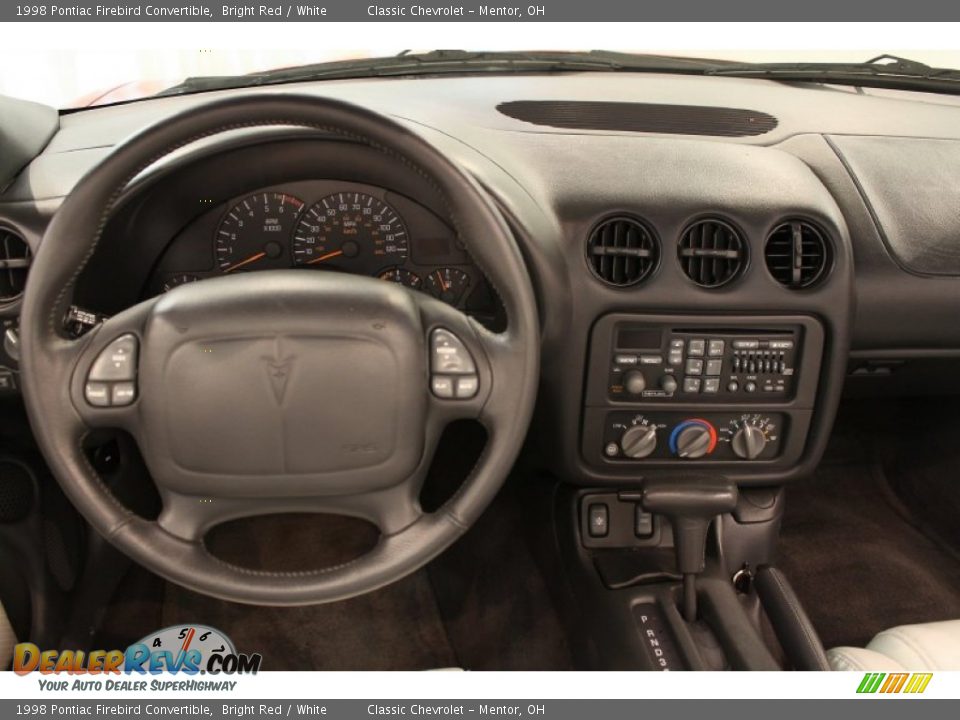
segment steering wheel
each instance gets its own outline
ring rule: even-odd
[[[23,392],[32,427],[43,454],[68,497],[94,529],[137,562],[170,581],[221,599],[263,605],[299,605],[334,601],[369,592],[404,577],[433,559],[471,526],[499,490],[518,455],[531,418],[539,373],[539,331],[535,296],[521,254],[502,217],[478,183],[430,144],[390,118],[340,101],[289,94],[259,94],[209,102],[162,121],[123,142],[76,185],[51,222],[34,260],[21,314]],[[123,311],[76,340],[64,333],[64,321],[76,280],[96,248],[105,225],[127,185],[146,168],[182,146],[231,130],[261,126],[298,126],[375,149],[405,164],[433,186],[456,233],[498,294],[508,319],[505,331],[493,333],[454,308],[419,293],[372,278],[296,270],[238,274],[185,285]],[[202,538],[215,525],[234,518],[287,512],[335,513],[364,518],[380,528],[380,541],[369,553],[339,566],[300,572],[256,571],[227,563],[209,553]],[[111,494],[83,452],[83,438],[96,428],[123,429],[136,440],[164,505],[156,521],[135,515]],[[417,498],[445,425],[458,418],[476,418],[487,430],[486,449],[459,490],[439,510],[424,513]]]

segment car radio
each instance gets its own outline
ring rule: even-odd
[[[723,401],[758,394],[782,399],[791,397],[799,330],[771,331],[658,327],[633,323],[620,323],[615,328],[609,353],[608,372],[608,395],[611,400],[674,400],[695,398],[703,402]]]

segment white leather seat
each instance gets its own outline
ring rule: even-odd
[[[833,648],[826,653],[833,670],[880,671],[939,671],[960,670],[960,620],[901,626],[886,630],[876,635],[865,648],[843,647]]]

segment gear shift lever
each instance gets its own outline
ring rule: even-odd
[[[641,504],[646,511],[667,516],[673,528],[677,567],[683,578],[683,615],[688,622],[695,622],[697,613],[696,576],[704,570],[706,536],[711,522],[719,514],[730,512],[736,507],[738,496],[737,487],[731,481],[719,476],[680,475],[680,476],[647,479],[641,493]]]

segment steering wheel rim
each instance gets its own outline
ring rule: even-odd
[[[510,229],[479,184],[429,143],[392,119],[348,103],[298,94],[248,94],[205,103],[153,125],[120,145],[76,185],[49,225],[31,269],[21,314],[23,394],[37,443],[66,494],[96,530],[123,552],[157,574],[201,593],[253,605],[302,605],[345,599],[387,585],[428,563],[469,528],[500,489],[520,451],[533,412],[539,370],[539,322],[532,283]],[[486,274],[506,311],[507,328],[494,334],[452,307],[380,281],[299,271],[259,272],[255,288],[252,277],[220,278],[177,289],[126,310],[77,340],[63,332],[71,292],[130,180],[176,149],[239,127],[296,126],[372,147],[409,167],[431,183],[446,207],[448,218],[476,264]],[[183,463],[175,455],[170,463],[163,454],[174,446],[157,439],[157,428],[174,416],[156,399],[157,383],[168,377],[176,348],[194,347],[172,336],[196,328],[192,343],[216,342],[223,338],[204,316],[204,307],[220,307],[249,323],[251,317],[265,329],[254,340],[291,343],[305,363],[317,357],[304,349],[318,347],[335,329],[315,330],[305,322],[320,301],[350,309],[368,303],[364,321],[380,318],[378,331],[395,331],[390,349],[407,372],[404,382],[427,396],[412,402],[423,404],[421,457],[402,482],[374,481],[372,472],[355,472],[363,492],[346,492],[342,476],[311,469],[317,488],[294,473],[277,476],[273,469],[232,484],[208,482],[218,472],[190,472],[202,494],[185,492]],[[381,540],[369,554],[335,567],[291,573],[257,571],[226,563],[207,552],[202,539],[207,528],[226,520],[266,512],[303,511],[342,512],[376,521],[382,530]],[[163,496],[164,512],[156,522],[139,517],[115,499],[89,462],[82,447],[84,438],[95,427],[121,427],[135,436]],[[463,485],[437,512],[423,513],[415,499],[443,427],[453,418],[474,417],[486,427],[488,445]],[[131,333],[140,344],[139,386],[136,402],[123,408],[94,408],[83,401],[86,376],[95,359],[116,338]],[[456,335],[476,362],[480,391],[469,401],[442,400],[429,392],[429,360],[426,357],[433,331],[443,329]],[[277,304],[304,308],[276,321],[288,323],[268,331],[271,317],[259,317],[244,298],[275,292]],[[280,495],[266,502],[261,495],[266,476]],[[208,502],[202,492],[214,488],[228,495]],[[375,342],[383,336],[373,336],[376,321],[361,328]],[[323,326],[337,322],[331,314],[315,321]]]

